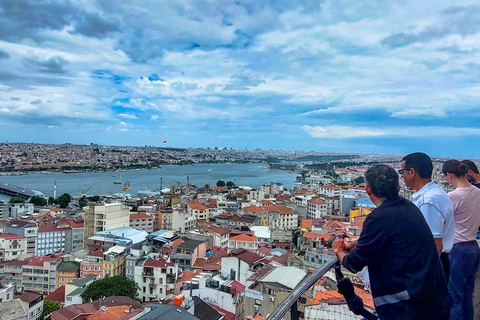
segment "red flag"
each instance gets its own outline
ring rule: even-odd
[[[167,140],[164,140],[163,143],[167,143]]]

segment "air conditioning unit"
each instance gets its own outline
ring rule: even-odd
[[[259,311],[260,307],[261,306],[255,305],[254,307],[254,311]]]
[[[275,301],[275,297],[274,296],[270,296],[270,301],[274,302]]]

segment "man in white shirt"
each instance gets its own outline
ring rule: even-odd
[[[455,232],[454,211],[452,203],[446,192],[431,179],[433,169],[433,165],[429,156],[424,153],[417,152],[408,155],[403,158],[402,167],[399,171],[403,178],[406,186],[416,191],[412,196],[412,202],[419,208],[427,222],[433,235],[444,269],[448,282],[450,271],[449,253],[451,250],[454,242]]]

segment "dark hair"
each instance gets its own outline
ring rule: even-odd
[[[469,167],[465,164],[456,159],[452,159],[447,161],[443,164],[442,169],[443,174],[445,174],[449,173],[453,174],[457,177],[462,177],[466,175],[469,169]]]
[[[404,157],[402,161],[405,161],[405,169],[409,169],[413,168],[421,178],[431,178],[433,170],[433,165],[431,159],[427,154],[419,152],[415,152],[417,153],[412,153]]]
[[[466,165],[468,166],[469,170],[472,170],[475,174],[479,174],[479,171],[476,165],[473,161],[469,160],[465,159],[467,160],[462,160],[461,162]]]
[[[383,164],[373,165],[374,166],[369,167],[365,173],[365,181],[367,185],[371,188],[372,192],[376,197],[381,198],[385,197],[386,198],[397,196],[399,191],[399,177],[396,171],[391,167]]]

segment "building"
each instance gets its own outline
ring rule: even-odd
[[[187,239],[186,241],[182,243],[172,252],[171,257],[171,261],[178,265],[178,268],[184,270],[190,270],[198,257],[206,257],[206,244],[204,241]]]
[[[31,203],[24,202],[26,203],[10,203],[10,218],[13,219],[17,219],[21,217],[21,216],[28,215],[34,213],[34,205]]]
[[[296,230],[298,227],[298,213],[292,208],[286,206],[280,205],[273,206],[268,206],[264,208],[268,210],[269,216],[269,225],[271,229],[275,229]]]
[[[29,262],[22,267],[22,274],[23,286],[25,290],[30,290],[42,293],[42,294],[47,295],[56,289],[56,270],[58,266],[62,261],[62,255],[52,254],[50,255],[33,257]]]
[[[211,237],[209,241],[209,247],[216,247],[214,246],[222,247],[226,247],[228,244],[229,236],[229,232],[225,229],[215,225],[210,225],[202,228],[203,232]]]
[[[36,251],[36,255],[44,255],[51,254],[57,252],[61,252],[70,253],[72,248],[71,249],[72,241],[72,229],[68,223],[61,224],[55,223],[47,222],[39,225],[38,226],[37,244]]]
[[[124,205],[120,203],[98,204],[91,203],[89,206],[84,208],[85,212],[84,241],[84,245],[86,247],[87,239],[92,236],[97,232],[110,230],[125,227],[129,227],[130,223],[130,207]]]
[[[13,260],[18,259],[20,255],[26,253],[26,240],[24,236],[19,235],[15,234],[3,233],[0,236],[0,261],[9,261]]]
[[[2,316],[2,320],[29,320],[28,316],[28,312],[23,303],[20,299],[13,299],[13,300],[5,302],[0,303],[0,313]]]
[[[103,270],[103,251],[97,250],[98,251],[93,251],[86,255],[84,259],[80,263],[80,278],[84,278],[88,275],[95,275],[99,277],[99,278],[103,278],[104,273]]]
[[[194,217],[197,221],[200,220],[207,220],[210,218],[209,215],[210,210],[209,209],[206,205],[200,203],[199,200],[194,200],[192,201],[188,201],[187,210],[188,213]]]
[[[72,234],[71,239],[72,243],[71,244],[71,252],[77,252],[83,249],[84,233],[84,221],[82,220],[67,220],[66,222],[70,225]]]
[[[0,276],[2,285],[13,284],[16,290],[21,289],[23,284],[22,271],[23,266],[28,263],[28,261],[18,260],[11,260],[13,261],[1,262],[0,265]]]
[[[307,202],[307,217],[308,219],[312,219],[324,217],[327,215],[327,204],[325,200],[316,197],[311,199]]]
[[[120,246],[117,245],[109,249],[104,253],[103,262],[103,277],[111,277],[119,275],[125,276],[126,258],[126,247]]]
[[[320,186],[319,189],[318,193],[321,195],[328,197],[331,197],[340,196],[341,192],[341,187],[335,186],[330,186],[326,185],[328,186]]]
[[[163,258],[159,258],[157,259],[149,259],[145,260],[140,264],[135,267],[135,281],[139,286],[139,298],[144,302],[155,301],[159,301],[168,295],[173,293],[175,288],[175,283],[178,270],[174,262],[168,262]]]
[[[154,217],[143,212],[139,212],[141,213],[131,213],[130,216],[130,227],[138,230],[142,230],[147,232],[148,233],[152,233],[154,230]]]
[[[86,289],[88,285],[99,278],[99,275],[90,274],[80,279],[75,279],[67,283],[64,287],[64,305],[65,307],[76,304],[82,304],[83,302],[81,295]]]
[[[125,276],[131,280],[135,280],[135,267],[140,261],[145,259],[144,257],[151,252],[152,246],[146,245],[142,244],[144,243],[140,243],[135,245],[130,248],[130,251],[126,258],[126,269]]]
[[[10,283],[8,284],[4,284],[0,285],[0,303],[2,302],[11,301],[14,297],[14,293],[15,285]]]
[[[80,263],[73,261],[62,261],[58,266],[56,270],[56,288],[60,288],[58,287],[65,285],[75,279],[79,277],[79,275]]]
[[[254,233],[254,234],[257,239],[259,248],[260,247],[269,247],[271,243],[271,231],[269,227],[265,226],[254,226],[250,228]]]
[[[255,251],[258,250],[258,243],[257,239],[254,235],[240,234],[229,239],[228,244],[228,251],[229,253],[238,249],[243,249],[251,251]]]
[[[10,220],[5,227],[5,232],[18,235],[25,237],[26,245],[26,253],[36,254],[36,251],[37,236],[38,228],[35,223],[31,223],[27,221],[19,220]]]
[[[37,292],[26,290],[16,295],[15,294],[15,299],[20,299],[28,313],[28,320],[35,320],[40,319],[41,315],[43,311],[43,296]]]

